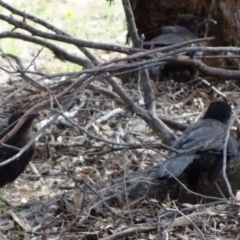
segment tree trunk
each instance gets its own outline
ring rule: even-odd
[[[218,22],[218,24],[214,26],[209,26],[207,34],[210,36],[214,36],[215,40],[208,43],[209,46],[233,46],[240,47],[240,13],[239,15],[240,7],[240,1],[232,0],[213,0],[210,10],[210,16]],[[219,60],[209,60],[204,63],[213,66],[219,66],[220,63]],[[240,66],[240,60],[236,59],[238,65],[238,69]],[[212,53],[213,56],[217,53]]]

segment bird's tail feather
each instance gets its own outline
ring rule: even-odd
[[[200,157],[196,154],[190,154],[192,155],[187,155],[175,157],[170,158],[163,163],[157,170],[155,174],[155,177],[158,179],[165,179],[169,178],[178,177],[192,162],[193,164],[194,159],[198,159],[196,158]]]

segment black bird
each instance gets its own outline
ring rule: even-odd
[[[19,149],[25,146],[31,138],[32,125],[33,121],[39,114],[37,113],[32,113],[25,117],[25,121],[18,131],[8,140],[7,140],[5,144],[11,147],[4,146],[0,146],[0,163],[1,163],[18,153],[17,147]],[[35,142],[18,158],[11,162],[6,164],[7,165],[0,166],[0,188],[18,178],[19,175],[23,172],[33,156],[35,151]],[[4,137],[8,133],[10,132],[17,123],[19,118],[23,116],[25,112],[23,111],[16,111],[9,117],[8,122],[8,126],[2,131],[0,135],[0,139]]]
[[[172,156],[163,163],[156,171],[156,178],[161,179],[166,179],[180,176],[184,172],[187,178],[188,187],[196,192],[199,177],[202,172],[207,172],[208,174],[209,181],[215,183],[222,169],[223,163],[223,155],[224,143],[223,138],[219,138],[209,145],[209,144],[202,149],[180,156]],[[173,143],[172,147],[178,150],[187,150],[201,145],[222,134],[231,115],[231,108],[229,104],[223,101],[215,101],[210,104],[204,116],[195,123],[188,127],[178,139]],[[234,136],[231,132],[227,144],[227,160],[228,160],[237,155],[238,149],[238,145]]]
[[[198,38],[197,34],[200,29],[207,24],[214,24],[218,23],[214,20],[209,18],[198,17],[191,15],[184,15],[180,17],[175,26],[165,26],[161,28],[161,34],[157,37],[151,40],[152,43],[151,48],[152,49],[159,47],[169,46],[172,45],[190,40],[193,40]],[[150,68],[150,75],[154,76],[156,74],[163,78],[168,80],[171,79],[182,82],[183,81],[189,81],[193,79],[196,74],[196,69],[192,66],[188,66],[181,64],[166,63],[159,67]],[[197,52],[195,53],[187,53],[192,57],[197,56],[201,57],[203,52]],[[198,47],[203,45],[200,43],[196,43],[188,46],[194,46]]]

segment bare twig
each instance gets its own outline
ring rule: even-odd
[[[128,30],[129,35],[130,35],[133,45],[134,48],[142,48],[142,41],[139,39],[134,17],[132,10],[131,5],[129,0],[122,0],[122,2],[124,9],[127,22]]]
[[[124,237],[131,236],[131,235],[143,232],[148,232],[156,230],[157,228],[156,226],[152,226],[148,224],[145,224],[141,225],[135,225],[135,226],[123,231],[115,233],[107,237],[99,239],[102,240],[112,240],[123,239]]]

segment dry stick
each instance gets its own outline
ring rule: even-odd
[[[166,61],[164,62],[184,63],[188,65],[192,65],[196,67],[199,71],[203,72],[211,76],[224,77],[231,78],[239,80],[240,76],[240,71],[232,70],[228,70],[216,68],[209,67],[200,61],[178,57],[176,58],[172,57],[171,58],[169,54],[165,54],[160,58],[155,59],[157,60],[152,60],[152,62],[162,60]],[[125,58],[117,59],[113,59],[109,61],[102,64],[98,69],[86,70],[77,73],[92,73],[98,71],[112,71],[111,69],[114,68],[116,69],[114,71],[119,70],[124,67],[123,65],[120,67],[116,68],[115,64],[114,66],[105,66],[115,62],[121,61],[125,59],[133,59],[137,57],[138,56],[137,54]],[[125,66],[136,66],[143,65],[142,61],[141,63],[128,64]],[[149,53],[149,52],[145,52],[144,55],[150,54]],[[186,50],[190,50],[190,48],[186,48]],[[240,51],[240,47],[236,50]],[[178,52],[180,52],[184,49],[180,49],[182,50]],[[204,49],[207,50],[209,49]]]
[[[185,59],[187,58],[182,59],[179,57],[177,58],[170,58],[165,60],[166,62],[177,63],[183,63],[194,66],[197,70],[206,74],[209,76],[222,78],[224,78],[222,77],[231,79],[238,80],[240,79],[240,71],[234,70],[227,70],[218,68],[210,67],[209,67],[200,61],[199,60],[189,59]]]
[[[153,121],[157,120],[160,125],[161,123],[162,127],[161,136],[167,136],[168,138],[167,134],[169,134],[169,135],[168,141],[173,142],[175,139],[176,138],[173,133],[168,127],[168,126],[163,123],[161,119],[158,118],[155,111],[155,102],[153,94],[153,90],[151,84],[148,72],[146,68],[143,70],[144,76],[143,80],[142,78],[142,83],[144,95],[144,99],[145,107],[148,112],[149,116],[152,118],[152,122]],[[173,135],[170,136],[170,133],[171,134]],[[166,139],[165,141],[167,142]]]
[[[189,51],[193,51],[192,49],[200,51],[203,49],[208,49],[208,47],[199,47],[195,49],[194,47],[190,47],[182,48],[183,47],[190,44],[213,40],[216,38],[212,37],[206,37],[208,38],[203,38],[185,41],[185,42],[178,43],[173,45],[164,47],[160,47],[150,50],[143,50],[143,48],[141,52],[131,54],[130,56],[118,58],[113,59],[114,62],[124,61],[128,60],[132,60],[138,58],[142,58],[147,56],[153,54],[160,52],[166,52],[172,50],[174,50],[180,48],[177,53],[177,54],[183,52]],[[240,48],[238,48],[239,50],[240,53]]]
[[[174,50],[178,53],[180,53],[183,49],[183,51],[187,51],[188,52],[192,50],[192,51],[196,51],[213,52],[217,52],[221,51],[222,53],[222,51],[231,52],[240,53],[240,47],[185,47],[183,48]],[[201,39],[197,39],[200,40],[205,38],[199,38]]]
[[[187,216],[182,212],[179,210],[174,201],[173,203],[175,207],[174,211],[175,211],[188,220],[195,228],[199,233],[201,236],[203,240],[205,240],[206,239],[203,234],[201,230],[199,228],[189,217],[190,216]]]
[[[93,83],[92,83],[88,86],[88,90],[89,89],[95,92],[103,95],[121,104],[123,104],[123,102],[121,98],[115,93],[111,91],[110,91],[107,89],[97,85]]]
[[[171,148],[164,144],[162,144],[163,148],[164,149],[168,149],[171,151],[176,153],[178,157],[179,156],[186,155],[186,154],[190,154],[199,150],[202,150],[209,147],[211,144],[215,144],[215,143],[223,134],[224,133],[219,133],[215,136],[214,136],[206,142],[201,144],[201,145],[185,150],[178,150]],[[65,117],[70,123],[89,136],[96,139],[101,141],[105,141],[107,143],[122,146],[129,146],[129,144],[125,144],[113,143],[109,141],[95,136],[86,131],[85,129],[81,127],[69,118],[63,113],[61,115]],[[146,110],[140,109],[144,111]],[[125,92],[124,93],[125,95]],[[144,146],[144,143],[143,144]]]
[[[106,63],[105,62],[105,64],[106,64]]]
[[[134,234],[148,232],[155,231],[157,228],[157,226],[152,226],[148,224],[143,224],[145,225],[135,225],[135,226],[123,231],[115,233],[107,237],[101,238],[98,240],[112,240],[123,239],[125,237],[130,236]]]
[[[31,161],[30,163],[29,163],[31,168],[35,174],[39,177],[41,182],[46,186],[48,192],[47,193],[47,194],[51,194],[49,193],[51,192],[47,184],[44,180],[42,176],[39,172],[35,166]]]
[[[134,63],[123,65],[113,65],[113,64],[109,66],[112,62],[115,62],[111,60],[106,62],[105,62],[100,65],[92,69],[83,70],[70,73],[65,73],[64,75],[69,76],[76,75],[81,75],[85,73],[92,74],[98,74],[102,72],[116,71],[120,70],[126,66],[127,67],[132,67],[130,68],[140,65],[144,65],[141,63]],[[77,57],[71,57],[70,53],[69,55],[70,56],[66,59],[70,62],[78,64],[82,64],[79,62]],[[45,74],[37,73],[38,74],[42,76],[42,75],[49,78],[58,77],[63,75],[64,74],[53,74],[49,75]],[[36,72],[26,71],[24,72],[29,73],[36,74]],[[56,46],[52,44],[52,48]],[[12,73],[6,70],[5,70],[6,72],[10,73]],[[27,38],[33,38],[31,37],[27,36],[29,37]],[[0,37],[1,39],[1,35],[0,33]],[[45,45],[45,44],[46,43],[42,44]],[[15,34],[14,32],[13,34]],[[38,39],[37,41],[39,41]]]
[[[229,55],[231,56],[227,55],[214,55],[208,56],[209,55],[205,56],[200,56],[202,57],[196,56],[196,59],[216,59],[221,58],[219,59],[225,58],[229,59],[234,58],[240,58],[240,55]]]
[[[19,33],[7,32],[9,33],[4,33],[0,34],[0,38],[3,37],[14,37],[18,39],[23,39],[23,40],[31,42],[45,46],[51,50],[55,53],[57,52],[57,56],[61,56],[60,60],[67,60],[67,61],[81,65],[81,60],[77,57],[70,54],[59,48],[53,44],[51,44],[43,40],[30,36]],[[78,74],[88,73],[92,73],[96,74],[100,71],[108,71],[110,70],[108,65],[114,62],[114,59],[110,61],[106,62],[101,65],[102,67],[91,69],[93,70],[85,70],[72,73],[64,74],[66,75],[70,75],[70,76],[75,73]],[[63,74],[59,74],[47,75],[45,74],[44,76],[49,78],[51,77],[55,77],[60,76]],[[114,64],[113,68],[115,68],[115,71],[125,66],[123,66],[117,66],[117,68]],[[134,67],[134,64],[128,64],[126,66],[130,66],[133,65]],[[28,73],[32,73],[36,74],[36,73],[28,71]],[[39,74],[42,75],[44,74]]]
[[[102,94],[106,95],[116,101],[122,104],[123,104],[123,102],[121,98],[119,98],[119,96],[113,92],[111,92],[105,89],[93,84],[94,85],[89,85],[89,88],[94,90],[95,91],[100,92]],[[170,126],[171,126],[171,128],[183,131],[187,126],[188,125],[180,124],[169,119],[165,117],[160,117],[161,120],[166,124]],[[50,76],[51,75],[46,76],[49,78],[58,76],[64,74],[53,74]],[[43,79],[41,78],[36,81]],[[41,87],[43,90],[45,89]],[[75,73],[78,74],[78,72]],[[94,71],[96,71],[95,69]],[[72,74],[74,74],[73,72]]]
[[[70,54],[63,49],[57,46],[52,43],[46,41],[33,36],[29,36],[29,35],[17,32],[9,32],[8,31],[0,33],[0,39],[3,38],[10,38],[19,39],[37,44],[47,48],[52,51],[55,56],[56,57],[61,60],[64,61],[68,61],[73,63],[78,64],[85,67],[87,67],[89,66],[88,62],[87,64],[85,59],[84,62],[80,57]]]
[[[17,151],[21,150],[20,149],[20,148],[10,145],[4,144],[5,143],[0,143],[0,147],[1,146]]]
[[[135,22],[134,16],[132,10],[131,4],[130,4],[129,0],[122,0],[122,3],[124,10],[126,18],[128,30],[128,34],[129,34],[133,44],[134,49],[135,48],[142,48],[142,42],[138,36],[138,33],[137,28]]]
[[[2,49],[1,48],[2,55],[3,57],[10,58],[14,59],[17,64],[21,70],[24,70],[24,68],[21,58],[20,58],[17,56],[13,54],[8,54],[10,53],[6,54],[4,53]],[[12,66],[11,63],[12,62],[9,62],[11,66]],[[14,70],[14,67],[13,68]]]
[[[153,88],[152,88],[148,72],[149,71],[145,68],[143,71],[143,76],[141,80],[141,84],[143,89],[144,97],[144,104],[146,109],[149,113],[151,115],[156,115],[155,108],[155,101],[153,92]]]
[[[124,164],[123,180],[124,194],[126,201],[128,215],[130,219],[131,223],[132,226],[134,224],[133,219],[131,214],[129,201],[126,181],[128,176],[127,175],[127,168],[126,163],[129,162],[128,158],[126,154],[126,150],[125,150],[121,153],[123,154]]]
[[[240,48],[238,47],[181,47],[183,48],[175,49],[171,52],[173,54],[171,55],[176,55],[183,54],[187,52],[195,51],[210,52],[217,52],[222,51],[235,52],[239,53],[240,52]],[[200,38],[199,40],[201,40]],[[186,56],[185,57],[186,59]]]
[[[239,101],[236,108],[228,122],[227,126],[226,127],[226,135],[224,139],[223,159],[223,167],[222,169],[223,173],[223,177],[227,187],[230,196],[233,200],[237,200],[236,199],[232,191],[232,189],[226,174],[227,156],[227,150],[228,138],[229,140],[231,126],[232,126],[237,116],[237,115],[240,111],[240,101]]]
[[[215,206],[227,204],[226,200],[222,201],[217,201],[204,204],[199,204],[189,207],[184,208],[180,211],[183,213],[184,213],[188,214],[193,212],[194,211],[200,211],[200,209],[203,209],[204,212],[207,207],[215,207]],[[160,215],[158,210],[158,220],[160,220],[162,218],[168,219],[173,217],[175,215],[180,215],[175,213],[177,212],[171,211],[169,212],[169,208],[167,208],[166,211],[168,211],[168,212],[163,213]]]
[[[200,81],[204,84],[209,87],[216,93],[221,96],[225,99],[227,100],[227,96],[221,92],[215,87],[211,85],[208,81],[202,78],[200,78]]]

